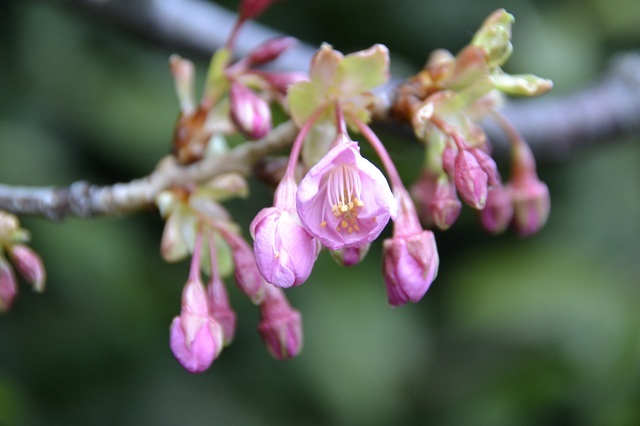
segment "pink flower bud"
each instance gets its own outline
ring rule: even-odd
[[[442,165],[445,172],[453,179],[455,175],[455,162],[457,153],[457,149],[448,146],[443,150],[442,157]]]
[[[275,0],[242,0],[242,1],[239,7],[239,16],[241,20],[253,19],[263,13]]]
[[[290,72],[262,72],[258,74],[265,79],[275,90],[281,93],[287,93],[288,88],[293,84],[303,81],[307,81],[309,78],[306,73],[295,71]]]
[[[230,108],[231,118],[238,131],[251,140],[258,140],[265,136],[270,132],[272,127],[271,118],[271,111],[268,103],[257,95],[247,87],[239,83],[232,83],[230,90]]]
[[[512,182],[506,186],[512,198],[514,211],[513,224],[516,231],[520,236],[529,236],[539,231],[545,224],[548,218],[550,210],[550,197],[547,185],[540,181],[537,174],[535,160],[530,148],[519,135],[512,141],[513,149]]]
[[[12,261],[18,271],[23,278],[32,285],[34,290],[37,292],[43,292],[45,288],[46,273],[41,259],[39,255],[27,246],[21,244],[17,244],[10,247],[9,252]]]
[[[175,317],[170,328],[170,347],[175,357],[184,368],[191,373],[200,373],[206,370],[221,351],[223,344],[223,331],[221,325],[210,316],[204,287],[199,280],[189,280],[184,287],[182,298],[182,310],[180,316]]]
[[[424,230],[420,233],[408,236],[395,236],[384,241],[383,250],[383,271],[389,303],[393,306],[400,306],[410,301],[414,303],[420,300],[424,295],[437,275],[439,260],[434,236],[431,231]]]
[[[420,220],[425,227],[431,227],[435,224],[429,210],[429,206],[433,199],[437,188],[438,177],[438,173],[433,172],[428,169],[424,169],[419,177],[412,185],[410,189],[411,196],[415,201]]]
[[[262,209],[251,224],[252,235],[254,233],[254,250],[258,269],[267,282],[279,287],[286,288],[299,285],[306,281],[310,274],[319,252],[320,248],[318,241],[307,232],[301,225],[295,210],[289,211],[274,207]]]
[[[481,222],[484,229],[489,232],[495,234],[501,233],[507,228],[513,217],[513,205],[510,193],[501,185],[493,187],[488,193],[487,200],[484,208],[480,213]]]
[[[470,151],[477,160],[482,170],[487,174],[488,182],[488,186],[496,186],[501,184],[500,174],[498,170],[495,162],[492,157],[481,149],[474,148],[470,150]]]
[[[428,206],[428,212],[434,224],[441,230],[445,230],[452,226],[459,216],[462,209],[462,204],[456,194],[455,184],[445,176],[438,180],[433,198]]]
[[[283,53],[297,44],[297,40],[292,37],[277,37],[266,41],[260,45],[249,54],[247,58],[248,62],[252,65],[261,65],[272,61],[278,58]]]
[[[262,339],[270,353],[278,360],[283,360],[297,356],[301,352],[303,341],[301,314],[290,306],[282,290],[271,285],[266,285],[265,298],[263,302],[260,306],[261,310],[261,320],[258,329]]]
[[[0,258],[0,313],[8,311],[11,307],[16,296],[17,296],[18,290],[16,279],[13,270],[7,261]]]
[[[479,210],[483,208],[486,202],[488,187],[488,176],[482,169],[477,159],[472,153],[465,149],[458,151],[455,161],[455,184],[460,195],[463,200],[472,207]]]
[[[522,181],[518,180],[507,186],[513,200],[513,208],[514,212],[513,221],[514,228],[520,236],[528,236],[537,232],[545,225],[549,215],[550,209],[550,197],[548,188],[546,184],[538,180],[537,177]]]
[[[232,255],[235,266],[235,278],[236,282],[242,291],[256,304],[261,303],[264,297],[264,290],[267,285],[264,280],[257,267],[253,251],[244,239],[233,232],[224,229],[220,229],[221,234],[232,249]]]
[[[250,225],[250,230],[254,240],[254,250],[258,269],[267,282],[280,287],[286,288],[302,284],[309,276],[320,250],[320,246],[317,240],[308,233],[302,226],[295,208],[295,195],[298,187],[292,177],[287,176],[281,182],[276,191],[274,199],[274,207],[266,208],[259,212]]]
[[[336,250],[331,250],[330,253],[332,257],[339,265],[347,267],[353,266],[359,263],[364,259],[368,252],[371,244],[368,243],[358,247],[347,248]]]

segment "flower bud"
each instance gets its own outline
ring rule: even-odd
[[[468,150],[463,149],[458,152],[455,162],[455,185],[463,200],[472,207],[479,210],[483,208],[486,202],[487,193],[488,189],[487,185],[488,181],[488,176],[482,169],[476,157]]]
[[[0,257],[0,313],[7,312],[11,307],[16,296],[17,296],[18,290],[16,279],[10,264]]]
[[[442,157],[442,166],[444,170],[452,179],[455,175],[455,163],[457,152],[457,150],[449,146],[448,146],[443,150]]]
[[[43,292],[45,288],[46,273],[41,259],[39,255],[27,246],[21,244],[17,244],[9,247],[9,254],[14,265],[22,277],[33,286],[33,289],[37,292]]]
[[[260,75],[262,77],[277,91],[281,93],[287,93],[288,88],[293,84],[303,81],[308,81],[308,76],[306,73],[295,71],[289,72],[261,72]]]
[[[331,250],[330,253],[332,257],[339,265],[347,267],[355,265],[359,263],[364,259],[368,252],[370,247],[370,243],[368,243],[358,247],[346,248],[335,250]]]
[[[550,209],[550,197],[547,185],[540,181],[537,174],[535,160],[530,148],[518,134],[512,141],[513,146],[512,155],[513,159],[512,170],[512,182],[506,186],[512,198],[514,211],[513,224],[516,231],[520,236],[529,236],[539,231],[547,221]]]
[[[501,178],[495,162],[491,156],[484,151],[473,147],[470,151],[478,162],[481,168],[487,175],[487,182],[489,186],[496,186],[501,184]]]
[[[229,345],[234,338],[236,325],[236,314],[231,307],[229,300],[228,294],[222,281],[219,277],[212,277],[207,287],[207,298],[210,315],[220,324],[223,334],[224,346]]]
[[[238,131],[251,140],[258,140],[265,136],[270,132],[272,127],[271,118],[271,111],[268,103],[257,95],[247,87],[239,83],[232,83],[230,90],[230,112],[231,118]]]
[[[301,225],[294,209],[286,210],[276,207],[270,207],[262,210],[251,223],[251,231],[254,236],[254,248],[256,263],[259,271],[267,282],[279,287],[286,288],[304,283],[309,276],[320,250],[319,242],[307,232]]]
[[[195,109],[195,104],[193,94],[193,84],[195,72],[193,63],[189,60],[181,58],[179,55],[173,54],[169,60],[171,73],[173,74],[176,92],[180,105],[181,112],[186,115],[191,114]]]
[[[537,232],[545,225],[549,215],[550,209],[550,199],[548,187],[536,177],[522,181],[515,181],[508,186],[508,190],[513,200],[513,212],[514,210],[513,222],[514,228],[520,236],[528,236]]]
[[[501,233],[507,228],[513,217],[513,205],[510,193],[502,184],[494,187],[488,192],[487,201],[484,208],[480,213],[481,222],[484,229],[488,232],[495,234]]]
[[[207,304],[207,300],[203,284],[198,280],[190,279],[184,287],[182,297],[182,308],[180,316],[175,317],[170,328],[170,347],[175,357],[184,368],[191,373],[201,373],[207,369],[219,354],[223,345],[223,331],[221,325],[210,316]]]
[[[260,335],[268,350],[276,359],[281,360],[297,356],[301,352],[303,341],[302,322],[300,313],[290,306],[282,290],[271,285],[266,286],[264,302],[260,305],[261,316],[261,320],[258,328]]]
[[[454,183],[444,175],[438,180],[434,195],[428,206],[428,212],[434,224],[441,230],[446,230],[455,223],[461,212],[462,208],[462,204],[456,194],[456,188]]]
[[[239,16],[241,20],[253,19],[263,13],[275,0],[242,0],[242,1],[239,7]]]
[[[262,302],[266,285],[264,279],[258,270],[253,252],[251,248],[243,238],[231,231],[223,229],[220,229],[222,235],[231,248],[233,260],[235,265],[235,278],[236,282],[242,291],[251,299],[253,303],[258,304]]]
[[[385,240],[383,247],[383,271],[389,303],[393,306],[400,306],[410,301],[414,303],[420,300],[424,295],[437,275],[439,260],[434,236],[431,231],[425,230],[420,233],[404,237],[398,236]]]
[[[418,213],[419,213],[421,222],[426,226],[429,227],[433,226],[433,219],[429,210],[429,206],[434,197],[438,182],[438,174],[428,169],[424,169],[419,177],[412,185],[410,189],[411,196],[415,201]]]
[[[278,58],[283,53],[297,44],[297,40],[292,37],[277,37],[266,41],[259,46],[250,53],[247,58],[248,62],[252,65],[261,65],[272,61]]]

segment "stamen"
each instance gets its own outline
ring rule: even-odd
[[[356,169],[348,165],[341,165],[332,170],[329,175],[327,185],[327,195],[332,214],[336,218],[341,218],[339,223],[335,229],[339,232],[344,229],[350,234],[361,229],[357,225],[359,209],[365,205],[360,197],[361,185],[360,177]],[[321,226],[326,226],[326,222],[322,221]]]

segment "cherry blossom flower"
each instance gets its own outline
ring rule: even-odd
[[[396,203],[386,180],[379,169],[360,155],[358,143],[350,141],[339,144],[333,148],[311,169],[300,183],[297,193],[297,209],[301,222],[305,229],[325,246],[332,250],[360,246],[376,239],[389,220],[396,217]]]

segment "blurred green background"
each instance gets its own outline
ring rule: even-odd
[[[52,223],[38,218],[22,218],[48,268],[48,289],[36,296],[24,285],[11,313],[0,318],[0,425],[137,424],[343,424],[640,425],[640,135],[575,153],[568,161],[541,166],[540,176],[550,187],[553,209],[546,229],[526,241],[510,233],[496,238],[485,235],[469,210],[449,232],[437,234],[442,265],[436,282],[420,304],[393,309],[388,306],[380,271],[381,245],[375,244],[363,265],[342,270],[323,252],[308,283],[287,293],[304,315],[305,347],[300,358],[277,363],[266,353],[256,331],[258,311],[233,287],[231,298],[239,316],[237,338],[203,376],[190,376],[177,364],[168,347],[168,326],[180,307],[180,293],[187,276],[187,264],[167,265],[160,258],[158,249],[163,224],[157,213]],[[0,182],[25,185],[65,185],[82,178],[102,185],[146,175],[167,151],[177,106],[166,61],[173,50],[142,40],[101,21],[50,1],[0,2]],[[557,93],[567,93],[590,84],[602,73],[613,52],[640,47],[640,3],[634,0],[540,1],[403,0],[313,1],[288,0],[268,11],[260,21],[317,45],[324,40],[347,52],[379,42],[389,45],[396,74],[418,69],[432,49],[442,47],[457,52],[491,11],[504,6],[516,16],[513,56],[506,68],[513,72],[531,72],[555,80]],[[253,198],[228,204],[238,222],[246,228],[254,214],[271,200],[271,194],[261,183],[252,183]],[[407,180],[417,176],[420,147],[385,137]],[[201,77],[207,58],[196,58]]]

